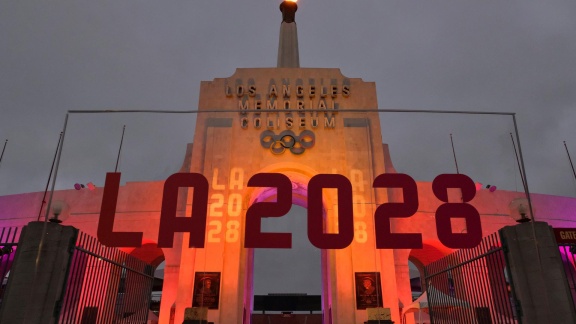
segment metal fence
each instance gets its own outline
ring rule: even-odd
[[[0,275],[2,279],[0,290],[0,306],[1,306],[4,294],[8,279],[10,269],[14,260],[15,252],[19,238],[20,234],[20,229],[16,227],[5,227],[0,229]]]
[[[576,244],[559,244],[560,253],[563,261],[564,269],[569,286],[573,302],[576,307],[576,257],[573,255],[576,254]]]
[[[478,246],[472,249],[465,249],[457,251],[425,266],[425,280],[428,305],[431,323],[476,323],[480,324],[503,323],[520,323],[512,286],[513,284],[507,270],[505,256],[498,232],[484,238]]]
[[[94,238],[83,233],[79,233],[72,257],[70,262],[68,278],[61,304],[59,323],[103,324],[110,323],[146,323],[148,316],[154,277],[152,266],[120,250],[103,246]]]

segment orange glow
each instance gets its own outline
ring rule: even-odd
[[[298,0],[287,0],[285,1],[292,2],[296,3]]]

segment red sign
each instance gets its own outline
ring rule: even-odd
[[[565,244],[568,243],[572,243],[576,244],[576,228],[553,228],[557,243]]]
[[[336,174],[318,174],[310,179],[307,190],[308,228],[308,238],[313,245],[321,249],[342,249],[348,247],[354,239],[354,229],[352,185],[346,177]],[[200,173],[175,173],[166,180],[164,186],[158,240],[158,247],[168,248],[173,246],[174,234],[178,232],[190,232],[189,247],[204,248],[205,238],[209,185],[207,179]],[[433,193],[442,203],[435,212],[437,234],[440,241],[449,248],[473,248],[481,242],[482,233],[480,216],[476,208],[467,203],[474,198],[476,191],[474,182],[467,176],[460,174],[443,174],[436,177],[432,183]],[[248,207],[246,215],[244,248],[292,248],[291,233],[269,233],[261,231],[261,219],[265,217],[281,217],[287,214],[292,204],[292,181],[285,175],[277,173],[260,173],[252,176],[247,183],[248,187],[276,188],[277,198],[275,202],[257,202]],[[384,203],[376,209],[374,216],[376,249],[421,249],[423,245],[421,233],[391,233],[391,218],[409,218],[418,211],[418,195],[416,181],[406,174],[380,174],[373,182],[373,188],[401,188],[403,193],[403,202]],[[113,230],[121,173],[108,173],[106,177],[97,235],[102,244],[113,247],[139,247],[142,243],[143,232],[114,232]],[[325,233],[323,227],[323,192],[325,188],[337,189],[338,217],[338,233]],[[182,187],[194,188],[190,217],[176,217],[178,190]],[[452,233],[451,218],[463,218],[466,222],[467,233]],[[461,190],[462,198],[461,202],[448,202],[448,188],[457,188]]]

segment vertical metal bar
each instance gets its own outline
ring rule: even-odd
[[[77,256],[77,251],[74,246],[72,254],[72,261],[69,266],[68,274],[68,278],[66,279],[68,282],[67,286],[62,303],[61,311],[58,320],[57,318],[58,323],[66,323],[65,320],[68,313],[70,301],[74,293],[75,289],[75,280],[77,261],[78,263]],[[77,244],[81,233],[75,243]]]
[[[79,254],[80,260],[78,271],[78,279],[77,279],[80,284],[78,286],[79,290],[76,302],[75,303],[71,318],[72,324],[83,310],[82,300],[86,297],[84,296],[89,290],[89,286],[88,277],[92,260],[90,256],[84,252],[78,250]],[[90,237],[84,233],[81,243],[81,248],[88,248],[90,244]]]
[[[511,313],[510,300],[508,295],[506,278],[505,273],[506,269],[504,264],[502,263],[503,253],[501,247],[498,247],[499,250],[490,256],[491,261],[494,280],[496,280],[496,287],[492,288],[492,281],[489,282],[491,290],[493,303],[495,305],[493,313],[499,320],[499,322],[504,321],[508,323]],[[492,245],[500,246],[498,242],[493,235],[491,238]]]
[[[95,302],[98,307],[97,317],[99,323],[112,323],[111,317],[107,313],[107,296],[109,291],[109,287],[113,279],[111,277],[112,273],[110,270],[110,266],[104,258],[108,259],[111,257],[106,254],[106,248],[101,245],[96,239],[94,248],[91,252],[99,256],[95,258],[96,260],[96,267],[92,270],[107,280],[99,280],[94,284],[94,288],[97,292],[97,296],[95,293]]]
[[[493,287],[493,281],[492,280],[494,276],[498,271],[497,259],[497,255],[493,254],[489,254],[482,258],[484,262],[484,274],[480,276],[482,284],[482,304],[481,306],[489,309],[491,317],[496,316],[499,314],[500,297]],[[481,249],[480,254],[486,253],[494,248],[494,245],[490,235],[482,240],[480,247]]]
[[[491,317],[499,320],[496,322],[501,322],[501,316],[503,311],[506,312],[502,307],[508,303],[506,301],[507,297],[501,293],[503,293],[501,289],[495,289],[499,287],[505,289],[506,286],[504,278],[504,268],[499,261],[499,252],[495,252],[484,257],[486,274],[484,279],[486,291],[486,303],[489,308]],[[498,243],[494,241],[494,236],[492,235],[483,240],[486,242],[485,250],[487,251],[495,249],[499,250],[500,248]],[[496,279],[496,283],[492,281]],[[501,285],[503,282],[504,286]],[[496,287],[493,286],[494,283]]]
[[[6,139],[4,144],[3,147],[2,151],[0,155],[0,166],[2,161],[8,141],[8,139]]]
[[[524,191],[526,191],[526,184],[524,180],[523,171],[522,166],[521,168],[519,157],[517,151],[516,146],[513,135],[511,132],[510,135],[512,142],[515,155],[517,164],[521,177],[521,179]]]
[[[73,260],[74,249],[78,236],[78,230],[75,230],[72,239],[68,242],[67,251],[68,254],[66,262],[65,279],[62,284],[62,289],[59,295],[58,300],[59,305],[55,311],[54,316],[59,319],[62,309],[62,304],[66,296],[66,292],[68,287],[68,281],[70,274],[70,270],[71,264]]]
[[[115,172],[117,172],[119,161],[121,153],[122,147],[125,131],[126,125],[124,125],[123,128],[122,133],[121,140],[118,153],[117,158],[115,169],[114,173]]]
[[[576,276],[575,261],[574,254],[570,251],[572,247],[576,247],[575,245],[572,244],[568,245],[563,245],[558,247],[563,253],[560,254],[565,257],[563,257],[563,265],[565,272],[569,285],[570,290],[573,304],[576,304]]]
[[[452,134],[450,134],[451,146],[452,146],[453,156],[457,173],[458,174],[459,174],[459,170],[456,156],[454,147],[453,138]]]
[[[1,280],[0,285],[4,285],[4,279],[9,269],[10,261],[10,256],[13,252],[2,255],[0,258],[1,271],[0,272],[1,277],[0,280]],[[0,235],[0,242],[4,243],[12,243],[15,241],[10,242],[9,236],[10,234],[10,230],[13,228],[2,228],[2,231]],[[3,290],[0,293],[0,305],[4,295],[5,289],[1,289]],[[14,251],[14,249],[13,245],[9,248]]]
[[[42,212],[43,207],[46,202],[45,200],[50,183],[51,178],[54,170],[54,164],[55,164],[58,153],[62,139],[62,132],[60,132],[56,150],[54,156],[47,181],[44,193],[38,215],[37,221],[40,221],[40,219]]]
[[[73,284],[74,290],[70,294],[70,302],[69,306],[70,308],[69,313],[67,317],[68,322],[71,323],[75,315],[78,311],[80,304],[80,300],[82,296],[83,289],[85,286],[85,276],[89,260],[85,254],[79,250],[75,249],[76,263],[74,269],[74,273]],[[82,246],[86,244],[86,235],[82,234],[81,238],[78,242],[77,247],[78,245]]]
[[[140,287],[141,291],[140,296],[140,307],[141,311],[140,312],[141,318],[143,321],[146,316],[149,305],[146,305],[147,303],[148,298],[147,293],[149,295],[148,290],[148,278],[145,277],[140,274],[137,274]],[[142,270],[143,274],[147,272],[145,265],[143,270],[142,268]]]
[[[463,277],[463,282],[464,286],[463,289],[466,293],[463,300],[468,301],[471,307],[473,307],[478,304],[478,300],[479,296],[467,287],[474,285],[475,271],[474,263],[469,264],[460,266],[463,270],[462,269]],[[474,253],[474,250],[469,249],[467,250],[462,250],[462,258],[458,261],[463,262],[469,260]],[[471,311],[466,312],[468,317],[467,322],[473,323],[474,313]]]
[[[525,191],[526,197],[528,201],[530,212],[532,216],[532,220],[535,221],[535,217],[532,205],[532,202],[527,178],[526,173],[522,150],[520,140],[518,128],[516,120],[516,116],[514,113],[512,116],[513,120],[516,137],[518,145],[518,149],[522,171],[521,169],[522,176],[524,180],[525,186]]]
[[[116,266],[113,264],[107,264],[106,269],[108,280],[104,287],[100,290],[103,294],[102,298],[103,302],[102,303],[104,307],[102,310],[102,323],[113,323],[115,319],[116,304],[118,299],[118,284],[121,282],[117,275]],[[117,262],[117,256],[118,250],[110,251],[106,248],[106,258]],[[108,299],[111,294],[115,294],[114,300],[111,304]],[[117,286],[111,291],[113,283]]]
[[[91,296],[95,293],[93,285],[94,278],[95,268],[97,261],[93,256],[87,255],[89,261],[86,269],[85,280],[86,284],[85,288],[83,295],[79,304],[79,308],[77,314],[77,318],[75,319],[75,323],[81,322],[85,312],[87,306],[92,300]],[[93,251],[94,241],[92,237],[87,236],[87,243],[86,250]]]
[[[444,297],[447,305],[452,301],[450,299],[455,297],[455,291],[453,294],[453,290],[454,274],[454,269],[447,271],[445,285],[446,283],[446,291],[449,293]],[[452,323],[460,323],[461,312],[455,309],[449,311],[452,319]],[[449,262],[447,266],[451,268],[458,263],[456,259],[456,255],[459,252],[457,251],[448,257]]]
[[[106,257],[101,244],[94,238],[90,237],[94,242],[91,252],[101,257],[99,257],[90,256],[95,259],[95,266],[91,269],[96,275],[97,279],[92,283],[92,290],[96,292],[92,294],[92,301],[90,306],[97,307],[96,317],[98,323],[108,323],[105,313],[105,309],[103,309],[105,305],[105,300],[107,289],[106,285],[110,279],[108,272],[108,268],[105,262],[102,257]],[[107,278],[109,280],[103,280],[99,277]]]
[[[428,301],[428,306],[430,321],[431,324],[434,324],[434,317],[433,306],[431,302],[430,301],[430,296],[429,292],[430,282],[431,279],[428,277],[429,267],[430,266],[424,266],[424,282],[426,289]]]
[[[65,119],[64,126],[63,130],[61,134],[60,146],[58,152],[58,156],[56,160],[56,164],[54,170],[54,176],[52,180],[52,183],[50,196],[47,207],[44,221],[47,222],[48,220],[50,210],[54,192],[55,185],[56,183],[59,166],[64,143],[68,120],[69,115],[67,112]]]
[[[92,260],[89,255],[85,254],[84,252],[80,252],[82,256],[86,258],[86,263],[85,261],[84,269],[78,269],[83,272],[81,277],[82,283],[82,287],[76,303],[74,311],[71,314],[71,323],[80,322],[80,317],[83,310],[83,304],[86,297],[90,290],[88,278],[89,272],[91,266]],[[83,248],[87,249],[90,244],[89,236],[84,236]]]
[[[563,141],[565,148],[569,161],[571,168],[573,172],[573,175],[576,181],[576,173],[571,157],[568,149],[566,143],[566,141]]]
[[[81,266],[83,257],[80,251],[76,249],[76,246],[83,243],[81,242],[85,239],[83,233],[80,233],[75,246],[73,256],[73,261],[70,267],[70,272],[68,278],[69,283],[68,287],[68,291],[66,293],[66,299],[64,300],[62,312],[63,316],[62,321],[67,324],[70,320],[71,314],[73,314],[75,305],[75,298],[77,294],[81,293],[82,282],[80,282],[81,274]]]
[[[131,280],[130,275],[126,268],[128,266],[130,266],[128,257],[124,256],[123,259],[123,266],[121,270],[121,276],[124,280],[124,288],[122,297],[121,314],[120,312],[122,319],[127,310],[127,306],[130,302],[130,295],[128,294],[130,283],[131,285],[130,278]]]
[[[570,247],[565,247],[566,252],[564,253],[568,255],[567,262],[568,261],[566,266],[569,268],[570,277],[571,281],[571,295],[573,299],[573,301],[576,305],[576,273],[574,253],[570,252]]]
[[[128,279],[127,278],[127,273],[125,267],[121,267],[120,269],[119,267],[119,274],[120,278],[119,283],[123,283],[123,287],[124,289],[121,296],[121,303],[117,306],[118,310],[118,316],[123,319],[123,315],[125,312],[126,308],[125,308],[128,301],[126,297],[127,283]],[[125,256],[123,256],[119,259],[118,263],[125,265],[127,260]],[[120,297],[119,293],[117,297]]]
[[[522,315],[520,311],[516,308],[517,300],[515,295],[514,280],[511,271],[508,271],[508,278],[510,286],[512,299],[511,297],[513,314],[516,314],[516,319],[518,324],[522,324]],[[499,230],[498,233],[503,250],[504,260],[506,264],[506,268],[509,269],[509,265],[508,254],[507,242],[503,234],[502,230]]]

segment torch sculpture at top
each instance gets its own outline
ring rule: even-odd
[[[282,14],[283,20],[281,24],[278,54],[277,67],[297,68],[300,67],[299,60],[297,29],[295,21],[295,13],[298,7],[296,1],[292,1],[286,0],[281,3],[280,8]]]

